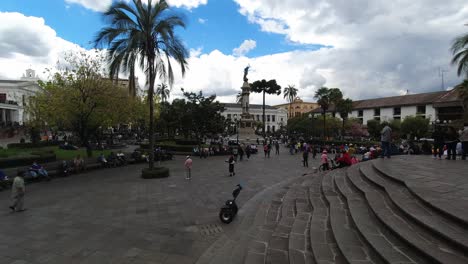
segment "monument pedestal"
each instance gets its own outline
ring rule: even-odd
[[[258,137],[255,133],[255,121],[253,116],[249,114],[243,114],[242,116],[241,114],[241,119],[239,122],[239,131],[238,129],[239,137],[239,142],[242,143],[251,143],[256,142],[257,137]]]

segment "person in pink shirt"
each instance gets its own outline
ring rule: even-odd
[[[323,150],[321,157],[321,162],[323,166],[323,170],[329,170],[329,166],[328,159],[327,151],[325,150]]]
[[[191,179],[191,173],[192,165],[193,161],[192,160],[190,157],[191,156],[187,156],[184,164],[186,171],[186,179],[189,180]]]

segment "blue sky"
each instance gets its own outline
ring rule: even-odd
[[[255,39],[257,47],[249,52],[249,56],[258,56],[301,49],[313,50],[321,47],[321,45],[301,45],[287,41],[284,35],[266,32],[262,32],[259,24],[249,23],[248,18],[238,13],[239,5],[229,0],[217,0],[190,10],[183,8],[176,8],[177,11],[185,16],[187,24],[187,30],[178,30],[179,35],[186,42],[188,49],[197,49],[201,48],[203,52],[210,52],[217,49],[226,54],[231,54],[233,49],[239,46],[245,39]],[[79,45],[85,48],[92,48],[90,42],[98,30],[104,26],[101,13],[87,9],[80,5],[67,3],[63,0],[49,0],[45,1],[29,0],[1,0],[0,5],[0,11],[19,12],[27,16],[43,17],[46,24],[53,28],[59,37]]]

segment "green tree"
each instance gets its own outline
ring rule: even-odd
[[[293,117],[292,110],[292,104],[297,95],[298,89],[293,85],[287,85],[289,86],[285,87],[283,92],[284,98],[288,100],[290,105],[289,106],[289,118],[291,118]]]
[[[379,120],[368,120],[367,123],[367,129],[370,137],[375,140],[379,140],[380,138],[380,133],[382,129],[382,127]]]
[[[322,115],[324,116],[323,121],[323,129],[324,135],[323,133],[324,140],[326,139],[327,135],[326,122],[326,118],[325,116],[328,109],[330,108],[331,104],[335,104],[335,105],[341,100],[343,96],[342,93],[339,88],[334,88],[320,87],[316,92],[314,96],[315,99],[317,99],[317,102],[320,106],[322,110]],[[334,110],[334,115],[336,111],[337,110]]]
[[[342,137],[344,136],[345,132],[345,122],[347,121],[349,114],[352,110],[353,105],[353,101],[351,99],[347,98],[348,99],[342,99],[337,102],[336,106],[336,110],[340,115],[340,116],[342,119]]]
[[[156,2],[149,0],[145,3],[140,0],[133,0],[131,4],[119,1],[113,3],[104,14],[109,24],[99,32],[95,40],[95,46],[108,45],[107,59],[110,63],[110,69],[117,73],[120,68],[131,70],[137,63],[146,75],[146,81],[149,86],[148,90],[149,112],[150,117],[149,132],[150,149],[154,149],[154,84],[157,76],[171,86],[174,81],[173,67],[172,63],[175,62],[179,64],[183,76],[186,72],[188,52],[183,43],[175,34],[175,28],[180,27],[185,28],[185,22],[181,16],[171,12],[166,0],[160,0]],[[149,168],[154,168],[154,154],[151,150]]]
[[[427,136],[427,135],[429,131],[429,123],[430,123],[429,119],[421,118],[423,117],[413,116],[407,116],[401,123],[401,133],[404,134],[409,135],[411,140],[415,137],[420,138]]]
[[[202,139],[206,136],[214,135],[220,133],[224,131],[225,118],[221,114],[224,110],[224,106],[219,103],[216,99],[216,95],[205,97],[201,91],[198,93],[188,92],[184,92],[184,95],[187,99],[187,105],[186,109],[188,110],[191,122],[189,127],[190,131],[195,135],[198,141]]]
[[[86,145],[91,136],[95,136],[99,127],[113,126],[118,124],[132,121],[134,107],[137,103],[134,98],[129,97],[126,91],[116,86],[110,81],[106,79],[100,74],[102,66],[102,58],[98,56],[88,55],[84,53],[66,55],[66,60],[67,66],[64,70],[60,70],[62,68],[59,64],[57,71],[47,82],[38,82],[43,89],[31,97],[26,110],[31,115],[31,122],[38,124],[46,124],[51,127],[55,127],[67,130],[72,131],[80,138],[81,144]]]
[[[267,81],[264,79],[260,81],[255,81],[254,83],[250,84],[251,88],[252,91],[258,93],[263,93],[263,106],[262,121],[263,125],[262,130],[263,137],[265,137],[265,94],[273,94],[280,95],[281,93],[281,86],[277,84],[276,80],[272,79],[272,80]]]

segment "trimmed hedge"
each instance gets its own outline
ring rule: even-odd
[[[45,152],[41,153],[33,153],[36,155],[26,156],[19,156],[8,158],[0,158],[0,168],[3,168],[18,167],[30,165],[35,161],[39,163],[46,163],[56,161],[56,156],[54,153],[48,152]]]
[[[165,167],[155,167],[151,170],[148,168],[144,168],[142,171],[142,175],[140,176],[144,179],[145,179],[164,178],[169,177],[169,169]]]
[[[175,143],[179,145],[197,145],[200,143],[196,140],[175,140]]]
[[[179,152],[192,152],[195,146],[186,145],[188,146],[180,145],[169,145],[159,144],[155,144],[155,147],[160,147],[160,148],[168,151]],[[149,145],[145,144],[141,144],[139,148],[143,151],[149,151]]]
[[[57,146],[61,144],[61,142],[55,141],[41,141],[39,142],[34,144],[32,143],[11,143],[7,145],[7,148],[19,148],[23,149],[32,148],[36,148],[52,146]]]

